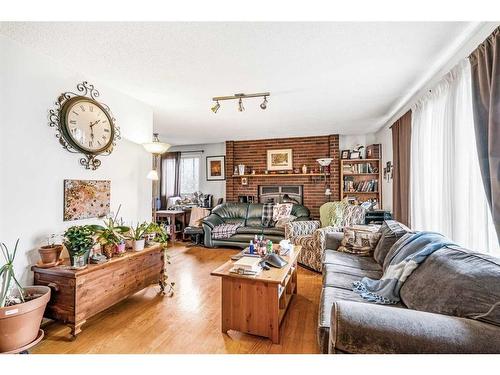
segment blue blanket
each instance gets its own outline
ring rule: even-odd
[[[400,302],[400,290],[402,286],[411,273],[432,253],[444,247],[455,244],[441,234],[432,232],[418,232],[418,233],[405,236],[395,244],[398,248],[390,251],[388,255],[393,257],[389,260],[389,264],[380,280],[375,280],[365,277],[361,281],[353,282],[353,290],[366,300],[381,304],[394,304]]]

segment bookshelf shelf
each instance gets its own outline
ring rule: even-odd
[[[371,149],[371,157],[366,159],[341,159],[340,164],[340,171],[341,175],[340,182],[340,190],[342,199],[346,198],[350,198],[357,201],[358,204],[368,200],[375,199],[378,203],[378,208],[382,210],[382,194],[381,187],[382,177],[381,173],[382,169],[382,152],[380,143],[369,146]],[[356,191],[348,191],[352,189]]]

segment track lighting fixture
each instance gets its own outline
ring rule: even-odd
[[[238,111],[242,113],[245,109],[243,105],[243,98],[248,98],[263,97],[264,99],[260,106],[261,109],[264,110],[267,108],[267,104],[268,102],[267,97],[271,95],[268,91],[264,93],[246,94],[241,93],[230,96],[213,97],[212,100],[216,102],[216,103],[211,109],[213,113],[217,113],[220,108],[219,101],[226,100],[231,100],[238,99]]]
[[[218,101],[217,100],[216,103],[211,109],[213,113],[217,113],[218,109],[219,111],[220,105]]]
[[[260,104],[260,108],[263,110],[265,110],[267,107],[267,98],[268,97],[264,96],[264,101]]]

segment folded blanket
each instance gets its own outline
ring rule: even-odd
[[[229,238],[236,233],[237,229],[241,226],[241,222],[236,224],[221,224],[217,226],[214,227],[212,231],[212,238],[215,239],[225,239]]]
[[[388,266],[380,280],[375,280],[365,277],[359,281],[353,283],[353,290],[366,300],[381,304],[394,304],[400,302],[400,290],[405,281],[418,266],[432,253],[444,247],[455,244],[441,234],[432,232],[421,232],[408,235],[402,238],[400,244],[394,244],[399,247],[393,254]],[[389,252],[388,256],[392,256]]]
[[[266,227],[270,227],[274,225],[273,216],[273,211],[274,203],[265,203],[264,205],[263,203],[262,220],[262,226]]]

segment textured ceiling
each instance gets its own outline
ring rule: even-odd
[[[415,23],[131,23],[47,23],[0,23],[0,33],[53,58],[151,105],[154,109],[155,129],[160,132],[163,140],[176,144],[208,143],[227,140],[337,133],[344,134],[360,134],[375,131],[387,120],[396,104],[426,73],[442,54],[471,24],[464,22]],[[270,91],[268,110],[259,109],[260,99],[249,99],[244,102],[246,112],[237,112],[237,102],[221,102],[221,108],[216,115],[210,111],[212,96]]]

